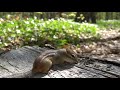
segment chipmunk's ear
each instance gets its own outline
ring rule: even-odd
[[[77,54],[77,50],[76,52],[77,48],[75,45],[69,45],[66,49],[67,52],[69,53],[73,53]]]

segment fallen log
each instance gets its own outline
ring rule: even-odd
[[[67,63],[60,65],[54,65],[51,70],[50,70],[48,74],[40,74],[42,73],[36,74],[32,74],[31,71],[32,65],[36,57],[37,57],[44,51],[48,49],[49,48],[41,48],[36,46],[30,47],[31,46],[26,46],[16,50],[12,50],[9,52],[5,53],[1,55],[0,56],[0,77],[3,78],[119,78],[120,76],[120,63],[113,60],[102,59],[95,57],[97,58],[89,57],[84,57],[86,56],[79,57],[79,63],[77,64],[67,64]]]

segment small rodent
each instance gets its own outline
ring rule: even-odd
[[[38,57],[36,58],[33,64],[32,72],[35,73],[48,73],[48,72],[50,69],[52,65],[57,64],[61,64],[65,62],[72,63],[78,63],[77,55],[76,52],[75,52],[70,48],[65,48],[67,49],[52,50],[48,50],[44,52]]]

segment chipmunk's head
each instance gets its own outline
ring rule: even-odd
[[[41,70],[42,69],[38,67],[40,66],[38,62],[35,61],[33,64],[32,73],[35,73],[33,74],[40,72]]]
[[[72,46],[66,48],[66,52],[69,58],[70,59],[66,59],[66,62],[73,63],[78,63],[78,60],[77,53],[74,47]]]

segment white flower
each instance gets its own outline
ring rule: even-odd
[[[17,33],[21,33],[21,31],[20,30],[16,30]]]
[[[9,27],[8,30],[10,33],[12,31]]]
[[[24,22],[27,24],[29,24],[29,21]]]

